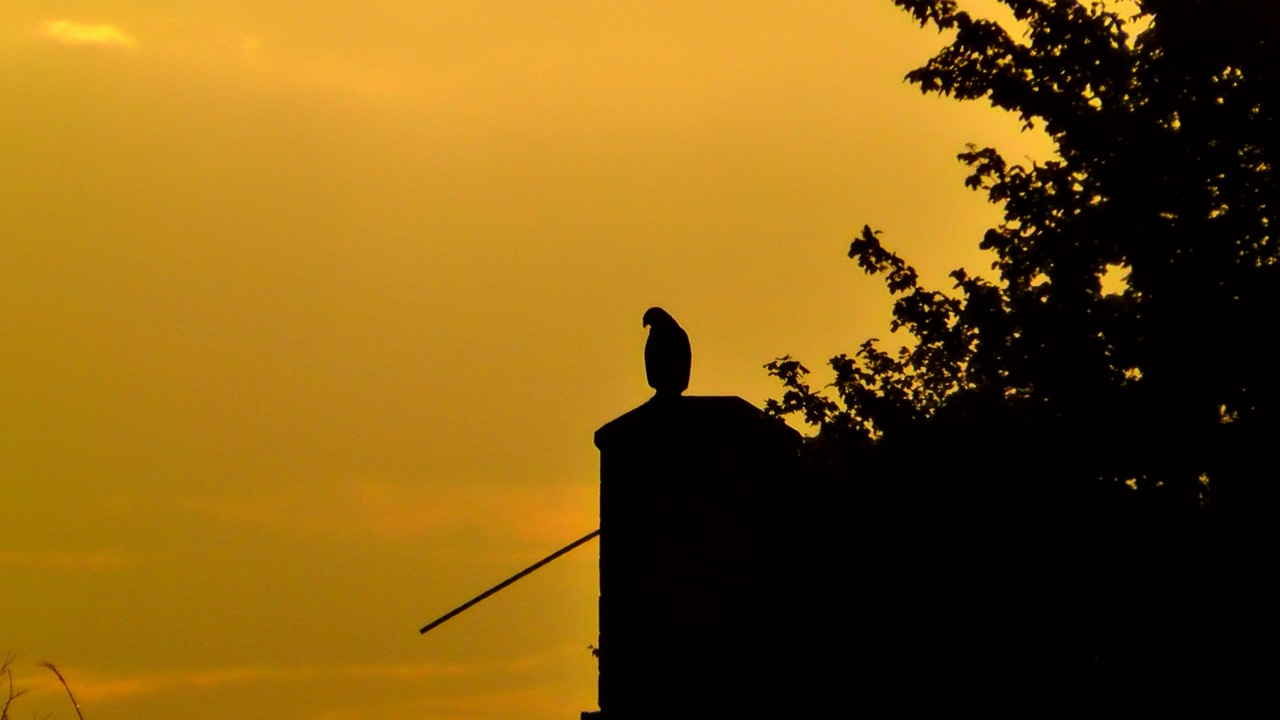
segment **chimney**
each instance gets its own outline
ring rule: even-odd
[[[599,626],[599,712],[582,714],[602,720],[721,717],[758,716],[795,692],[788,669],[792,644],[784,624],[777,621],[788,586],[785,551],[787,529],[797,526],[790,509],[799,473],[799,434],[741,398],[709,396],[658,397],[602,426],[594,436],[601,455],[601,520]]]

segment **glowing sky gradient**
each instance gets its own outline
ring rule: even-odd
[[[648,399],[642,366],[643,310],[661,304],[690,332],[695,355],[690,393],[740,395],[757,404],[777,391],[760,366],[788,352],[816,365],[887,329],[888,297],[844,256],[855,230],[870,222],[935,285],[956,265],[986,270],[975,243],[997,211],[962,186],[964,143],[997,144],[1014,159],[1047,157],[1043,142],[992,110],[923,96],[901,78],[946,41],[882,0],[493,2],[210,0],[198,2],[30,0],[0,5],[0,521],[0,650],[17,654],[15,716],[75,716],[40,660],[54,661],[93,720],[137,718],[475,719],[552,720],[595,707],[595,545],[575,552],[423,638],[417,627],[597,525],[596,427]]]

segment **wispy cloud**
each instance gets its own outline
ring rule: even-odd
[[[183,502],[189,510],[210,516],[222,522],[287,527],[324,535],[342,535],[413,540],[474,527],[498,527],[500,534],[540,546],[553,546],[593,529],[596,502],[595,485],[588,481],[547,486],[502,488],[482,487],[446,490],[425,485],[356,480],[332,486],[279,489],[249,495],[189,497]]]
[[[114,25],[105,23],[93,24],[81,23],[68,20],[48,20],[43,23],[42,34],[49,39],[66,45],[112,47],[133,47],[137,44],[134,38]]]
[[[120,570],[136,566],[140,563],[139,557],[119,551],[107,549],[94,549],[92,550],[37,550],[33,551],[17,550],[0,550],[0,568],[18,568],[74,572],[104,572]]]
[[[384,678],[415,681],[428,678],[455,677],[475,672],[474,668],[459,664],[435,663],[399,664],[324,667],[231,667],[197,670],[126,675],[108,675],[80,670],[75,683],[75,696],[85,702],[104,702],[126,698],[170,692],[236,686],[304,682],[320,679],[329,682],[341,677],[357,679]],[[53,689],[50,683],[38,683],[32,689]]]
[[[316,687],[350,686],[382,689],[435,687],[434,691],[421,695],[401,691],[391,692],[376,716],[390,720],[410,720],[423,717],[471,720],[511,716],[516,709],[521,717],[550,717],[558,714],[564,701],[564,689],[536,687],[477,690],[474,683],[496,675],[523,675],[534,669],[586,654],[585,648],[577,642],[515,658],[462,662],[414,661],[399,663],[267,665],[249,665],[123,672],[78,666],[62,667],[80,703],[102,708],[112,703],[179,696],[189,698],[197,694],[235,692],[255,698],[294,693],[308,694]],[[32,700],[42,703],[65,698],[64,690],[50,673],[40,672],[21,679]],[[340,704],[318,714],[299,715],[327,720],[352,720],[369,717],[368,706],[344,707]]]

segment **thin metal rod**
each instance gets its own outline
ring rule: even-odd
[[[600,534],[601,530],[597,529],[580,538],[540,560],[516,574],[489,589],[420,629],[420,634],[424,634],[508,586],[554,560],[596,537]]]

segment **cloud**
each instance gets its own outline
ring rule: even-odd
[[[582,644],[575,642],[517,658],[474,662],[413,661],[400,663],[263,665],[238,665],[173,669],[141,669],[131,672],[80,666],[61,666],[81,704],[103,707],[111,703],[168,697],[196,698],[199,693],[239,693],[250,698],[310,693],[317,686],[342,686],[385,689],[392,704],[377,715],[381,718],[475,718],[510,717],[512,708],[538,709],[520,716],[555,716],[565,694],[537,687],[521,690],[520,695],[532,692],[532,697],[510,697],[510,690],[466,690],[485,677],[525,673],[562,662],[564,658],[583,656],[586,651]],[[21,683],[39,703],[65,698],[64,690],[51,673],[39,672],[22,679]],[[368,707],[363,709],[333,707],[318,717],[335,720],[350,720],[369,717]],[[429,685],[438,689],[428,696],[415,698],[411,689]],[[396,712],[396,706],[407,702],[417,711]],[[455,689],[441,693],[443,682]]]
[[[357,679],[383,678],[414,681],[430,678],[457,677],[473,673],[476,669],[460,664],[438,663],[417,663],[325,667],[311,666],[273,667],[233,667],[125,675],[105,675],[83,670],[79,671],[74,686],[77,698],[85,702],[104,702],[133,697],[235,686],[307,682],[319,680],[331,683],[336,676]],[[34,689],[55,689],[46,682],[35,684]]]
[[[597,504],[595,483],[588,481],[506,488],[470,487],[462,489],[410,483],[354,480],[326,487],[277,488],[257,493],[192,497],[181,501],[187,510],[200,513],[226,523],[288,527],[308,533],[420,541],[426,538],[478,528],[488,528],[499,535],[539,547],[553,548],[593,529]]]
[[[135,567],[140,564],[140,558],[120,551],[105,549],[78,551],[42,551],[0,550],[0,568],[19,568],[52,571],[91,572],[100,572],[115,571]]]
[[[108,24],[88,24],[65,20],[46,20],[43,25],[43,35],[53,41],[68,45],[110,47],[135,47],[136,43],[135,39],[114,25]]]
[[[406,496],[408,491],[397,493],[396,487],[385,483],[357,481],[332,487],[280,488],[246,494],[229,494],[184,498],[185,509],[211,516],[219,522],[287,528],[325,535],[371,536],[385,538],[420,539],[456,526],[466,520],[457,508],[444,503]]]

